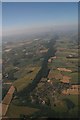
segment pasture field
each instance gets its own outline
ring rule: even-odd
[[[33,72],[26,74],[26,76],[24,76],[24,77],[19,79],[16,81],[14,81],[13,85],[16,87],[18,92],[22,90],[26,87],[28,86],[26,85],[29,85],[32,81],[32,79],[33,81],[36,75],[40,69],[40,67],[35,67],[33,71]]]
[[[11,103],[9,107],[8,111],[6,115],[10,117],[8,118],[20,118],[21,113],[22,114],[26,115],[30,115],[40,110],[38,109],[25,106],[17,106]]]

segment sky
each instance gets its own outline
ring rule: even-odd
[[[54,2],[56,3],[40,2],[42,3],[36,2],[13,2],[15,3],[4,2],[2,5],[2,20],[3,34],[4,36],[9,35],[16,34],[20,34],[24,32],[29,32],[38,30],[42,28],[48,28],[56,26],[74,26],[78,24],[78,3],[76,2],[64,2],[60,3]]]
[[[1,0],[4,2],[79,2],[79,0]]]

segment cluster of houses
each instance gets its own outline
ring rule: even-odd
[[[37,102],[39,104],[45,105],[46,103],[48,106],[49,102],[49,101],[46,96],[47,95],[51,93],[53,95],[55,92],[56,87],[55,86],[52,81],[52,80],[46,78],[42,78],[38,84],[37,89],[36,87],[36,92],[33,92],[33,95],[31,95],[31,101],[32,103],[36,103]],[[34,96],[34,94],[35,94],[35,95]],[[37,97],[34,97],[35,96]]]

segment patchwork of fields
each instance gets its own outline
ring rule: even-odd
[[[17,48],[18,47],[12,48],[9,52],[8,50],[6,54],[4,51],[3,58],[3,81],[5,84],[9,82],[8,81],[12,83],[16,90],[16,91],[13,96],[13,98],[9,106],[6,116],[9,117],[13,118],[15,116],[13,116],[14,114],[17,119],[21,116],[30,117],[47,117],[51,116],[56,118],[59,117],[64,118],[65,115],[66,119],[68,117],[73,117],[77,118],[78,116],[78,96],[80,93],[80,89],[78,77],[78,49],[77,40],[72,38],[74,37],[73,36],[69,38],[69,36],[63,37],[65,36],[58,37],[54,45],[51,45],[50,41],[55,39],[46,40],[42,40],[30,42],[29,44],[23,44]],[[43,64],[42,64],[44,61],[45,66],[43,67],[45,71],[40,71]],[[29,91],[28,95],[26,90],[30,89],[31,87],[30,93]],[[51,56],[50,57],[49,52],[51,52]],[[42,112],[44,109],[44,113]],[[38,82],[35,81],[38,80]],[[53,50],[55,51],[50,51]],[[25,97],[24,95],[25,92]]]

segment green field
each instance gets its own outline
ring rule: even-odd
[[[24,75],[24,77],[19,79],[15,81],[14,81],[13,85],[16,87],[18,92],[22,90],[26,87],[28,86],[26,85],[30,85],[28,84],[32,82],[32,79],[33,81],[36,75],[40,69],[40,67],[35,67],[33,71],[34,72],[32,72],[28,74],[27,73],[25,77]]]
[[[8,111],[6,115],[7,116],[10,118],[20,118],[20,115],[23,115],[21,114],[26,115],[30,115],[40,110],[38,109],[25,106],[17,106],[11,103],[9,107]]]

